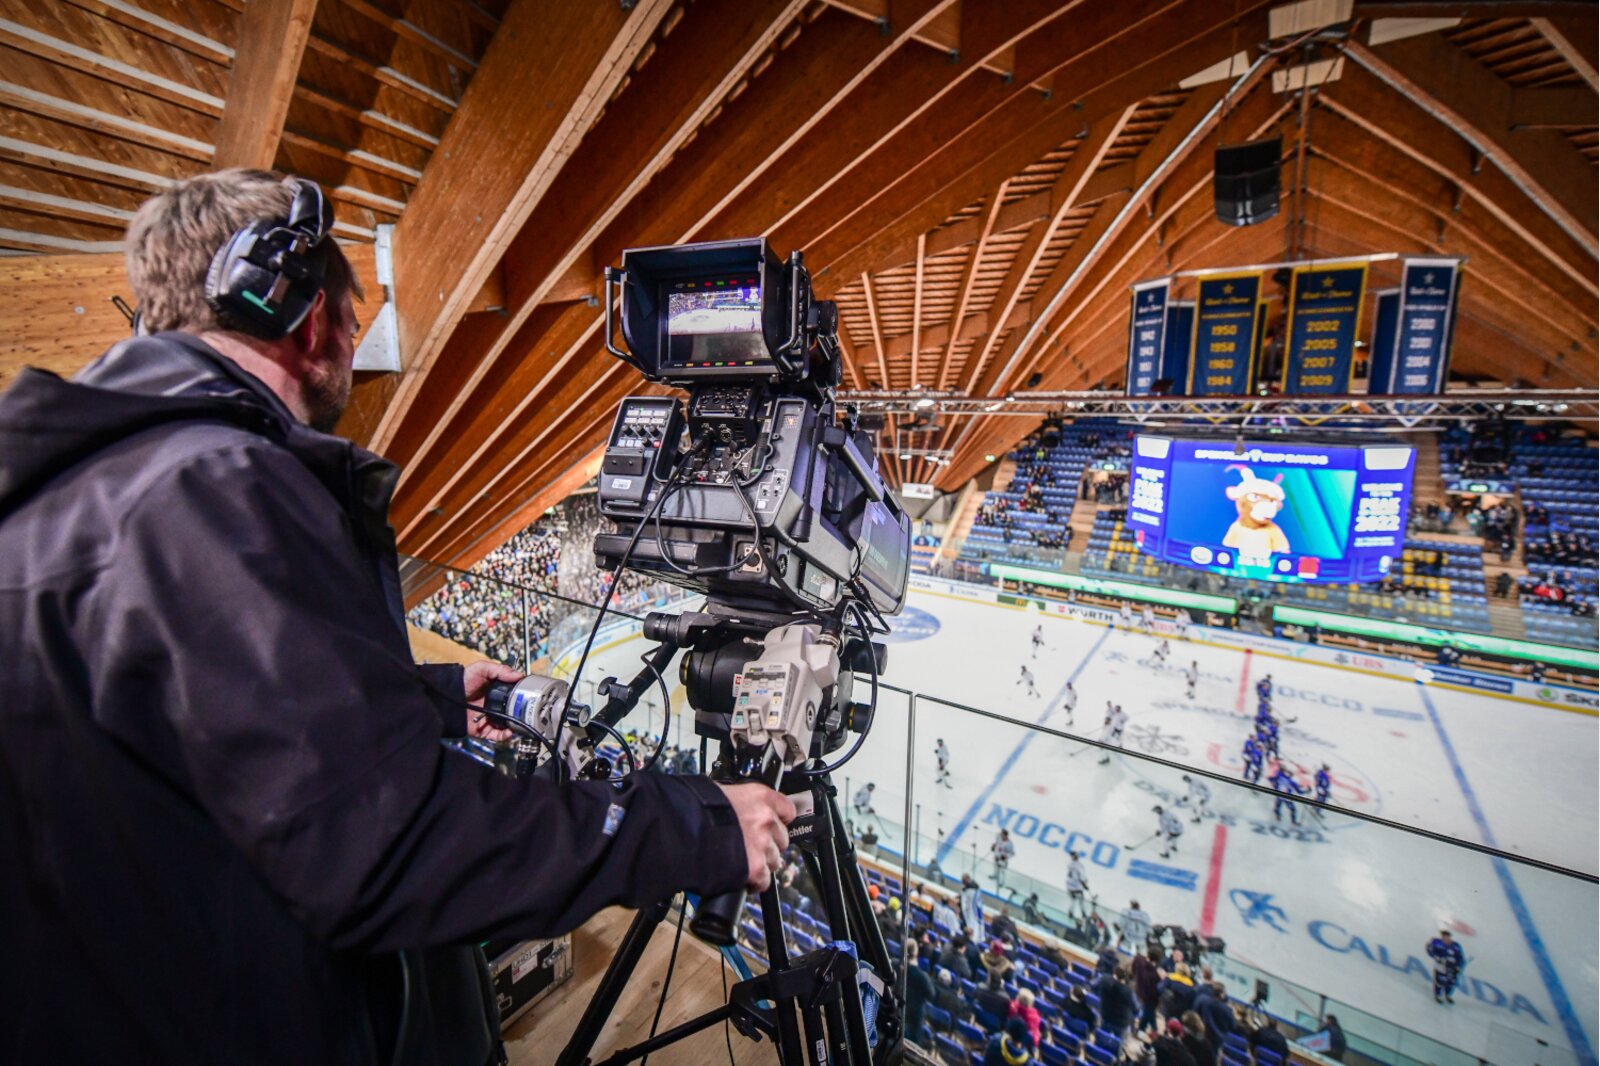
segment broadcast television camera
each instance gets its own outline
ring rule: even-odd
[[[874,639],[905,601],[910,551],[910,519],[878,472],[873,439],[834,401],[842,370],[834,303],[815,300],[800,253],[780,261],[763,238],[625,251],[621,268],[606,270],[606,348],[654,383],[687,391],[688,396],[636,395],[622,400],[604,451],[597,494],[603,526],[594,543],[596,565],[606,572],[642,571],[706,595],[703,611],[648,615],[643,634],[658,643],[641,675],[626,685],[608,677],[597,689],[607,702],[595,712],[572,706],[570,689],[530,678],[496,698],[509,714],[560,728],[581,748],[621,719],[676,653],[697,733],[719,747],[711,775],[720,782],[761,781],[791,796],[799,812],[789,836],[811,873],[833,939],[820,949],[789,957],[775,886],[760,898],[769,968],[733,985],[726,1006],[610,1057],[609,1063],[632,1061],[724,1017],[747,1036],[773,1038],[782,1062],[795,1066],[816,1056],[862,1065],[898,1062],[901,1028],[891,958],[873,914],[828,775],[859,751],[871,722],[886,654]],[[583,1064],[668,903],[639,912],[558,1064]],[[698,901],[690,928],[703,939],[732,951],[746,902],[742,891]],[[871,676],[871,698],[857,700],[854,680],[863,671]],[[853,731],[857,741],[830,765],[821,760],[844,746]],[[617,304],[626,351],[615,344]]]

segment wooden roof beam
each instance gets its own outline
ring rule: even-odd
[[[1600,81],[1597,77],[1597,31],[1594,9],[1590,8],[1585,19],[1581,16],[1558,19],[1549,17],[1537,17],[1530,20],[1531,24],[1561,55],[1591,90],[1600,90]]]
[[[1239,17],[1213,3],[1190,0],[1162,3],[1151,1],[1134,5],[1095,5],[1081,14],[1081,21],[1108,20],[1100,37],[1075,24],[1073,32],[1094,43],[1057,68],[1056,91],[1049,100],[1014,101],[958,137],[944,140],[939,152],[908,173],[897,159],[899,177],[884,185],[880,175],[877,193],[852,212],[840,213],[828,232],[809,243],[814,279],[826,290],[840,286],[920,233],[933,229],[957,211],[1070,139],[1091,119],[1114,112],[1174,84],[1216,58],[1232,54],[1239,39],[1249,40],[1265,30],[1264,3],[1242,0]],[[1059,42],[1029,38],[1019,46],[1019,63],[1036,48],[1059,50]]]
[[[983,213],[983,223],[974,248],[964,268],[950,317],[945,327],[946,332],[939,372],[934,385],[939,390],[945,389],[952,369],[953,353],[965,322],[973,285],[989,238],[993,231],[1010,181],[1003,181],[990,198],[989,208]]]
[[[1346,43],[1344,54],[1418,103],[1472,144],[1527,191],[1529,198],[1593,253],[1597,248],[1597,206],[1594,191],[1594,168],[1565,137],[1554,131],[1541,129],[1513,131],[1510,126],[1512,87],[1466,53],[1436,35],[1424,35],[1369,48],[1353,41]]]
[[[861,277],[867,308],[873,345],[876,352],[880,378],[878,386],[885,389],[893,387],[889,374],[884,343],[871,276],[864,273]]]
[[[1072,155],[1050,189],[1051,212],[1042,225],[1034,227],[1017,251],[991,303],[991,321],[1002,326],[1018,302],[1022,290],[1042,259],[1061,224],[1079,204],[1078,195],[1104,160],[1106,153],[1115,143],[1138,108],[1138,103],[1125,108],[1117,115],[1100,118],[1092,123],[1077,142]],[[961,389],[966,391],[976,379],[1000,333],[992,330],[975,344],[962,376]]]
[[[1534,252],[1593,293],[1600,294],[1595,282],[1596,250],[1580,241],[1529,200],[1524,189],[1497,167],[1483,165],[1483,156],[1418,103],[1373,74],[1354,64],[1347,64],[1340,80],[1319,88],[1319,108],[1332,111],[1379,142],[1450,179],[1469,198],[1528,243]]]
[[[752,129],[734,130],[720,122],[704,126],[718,110],[732,111],[725,98],[792,25],[803,0],[708,0],[691,6],[639,71],[634,72],[593,129],[587,132],[548,190],[511,237],[502,257],[506,274],[507,312],[501,332],[473,357],[477,367],[457,400],[462,403],[497,361],[514,357],[523,326],[552,285],[578,262],[599,268],[622,248],[599,250],[600,238],[640,195],[656,188],[663,171],[692,136],[709,173],[695,176],[714,182],[727,179],[740,159],[762,158],[764,145],[731,154],[725,164],[717,160],[715,146],[730,135],[773,136],[777,123],[797,120],[802,108],[793,99],[768,123]],[[407,419],[414,430],[395,440],[396,457],[408,459],[435,446],[443,421]],[[845,47],[828,57],[811,34],[803,34],[789,51],[805,50],[844,66],[867,56]],[[674,243],[678,236],[636,243]],[[531,389],[521,394],[531,404],[535,397]],[[875,37],[868,43],[874,51],[882,46]],[[677,162],[687,170],[688,158]]]
[[[392,445],[403,416],[468,305],[629,68],[666,12],[669,0],[644,0],[627,11],[607,5],[592,10],[556,0],[515,0],[415,191],[394,236],[395,294],[403,369],[400,385],[372,442],[380,453]],[[524,118],[508,130],[507,114]],[[543,108],[527,108],[529,100],[544,100]]]
[[[1052,302],[1063,298],[1068,288],[1091,272],[1101,253],[1156,195],[1158,189],[1188,160],[1197,158],[1208,175],[1211,162],[1209,153],[1199,150],[1208,146],[1211,133],[1220,127],[1227,104],[1223,92],[1246,102],[1238,107],[1236,122],[1256,123],[1262,112],[1282,111],[1268,92],[1254,91],[1265,79],[1270,63],[1264,58],[1230,87],[1221,84],[1203,87],[1188,98],[1157,135],[1140,152],[1135,165],[1137,188],[1131,196],[1114,198],[1101,204],[1091,221],[1091,227],[1081,234],[1043,283],[1035,300],[1035,328],[1013,334],[975,385],[974,395],[988,395],[997,390],[1003,391],[1025,375],[1013,373],[1026,356],[1029,342],[1043,334],[1039,315],[1050,316]]]
[[[271,169],[275,161],[293,91],[316,10],[317,0],[252,0],[241,16],[238,48],[230,75],[229,87],[212,163],[215,168],[241,167]]]
[[[910,387],[916,387],[920,382],[919,363],[925,259],[925,235],[920,235],[917,242],[917,251],[913,287],[913,313],[910,337],[911,342],[910,355]]]

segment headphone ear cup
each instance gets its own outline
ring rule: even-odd
[[[235,233],[214,257],[207,273],[205,294],[209,304],[223,319],[223,326],[240,329],[266,339],[283,337],[299,324],[309,307],[309,301],[296,298],[275,302],[270,298],[277,274],[256,261],[263,253],[262,241],[270,242],[275,226],[269,222],[256,222]]]

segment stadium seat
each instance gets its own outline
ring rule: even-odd
[[[937,1035],[935,1045],[942,1060],[949,1066],[966,1066],[969,1060],[969,1053],[967,1049],[947,1036]]]
[[[925,1020],[928,1025],[939,1032],[948,1032],[952,1030],[954,1022],[951,1013],[946,1009],[929,1004],[925,1009]]]
[[[988,1036],[983,1029],[969,1022],[956,1022],[956,1029],[963,1038],[970,1042],[981,1046],[987,1042]]]

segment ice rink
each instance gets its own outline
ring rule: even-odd
[[[1183,796],[1182,771],[1101,752],[1074,739],[918,700],[910,823],[924,838],[913,855],[924,864],[935,851],[952,873],[975,868],[992,890],[988,850],[1001,826],[1016,840],[1009,882],[1058,902],[1070,849],[1081,854],[1100,905],[1119,911],[1136,898],[1157,922],[1195,927],[1226,940],[1228,958],[1327,996],[1348,1031],[1375,1030],[1364,1010],[1498,1064],[1595,1062],[1597,894],[1592,884],[1339,814],[1274,821],[1272,798],[1213,782],[1211,808],[1198,824],[1183,810],[1184,833],[1171,857],[1162,857],[1152,807]],[[1333,802],[1378,817],[1591,873],[1600,865],[1597,718],[1587,714],[1192,640],[1176,641],[1165,668],[1150,661],[1157,639],[1099,624],[940,592],[914,591],[891,644],[886,683],[1068,734],[1098,738],[1108,699],[1130,714],[1126,744],[1176,762],[1237,778],[1240,748],[1254,715],[1256,682],[1270,674],[1285,758],[1304,780],[1324,761],[1333,770]],[[871,779],[882,838],[896,848],[907,808],[907,697],[886,691],[879,720],[858,757],[838,773],[842,801]],[[1453,930],[1469,961],[1453,1007],[1434,1004],[1425,943],[1443,927]],[[586,676],[632,675],[643,640],[604,643]],[[1288,1019],[1319,1013],[1320,999],[1274,981],[1268,1009]],[[952,752],[950,785],[936,785],[933,747],[942,738]],[[1249,999],[1254,975],[1224,964],[1233,994]],[[1197,661],[1201,677],[1191,700],[1180,669]],[[1037,697],[1017,682],[1024,664],[1034,674]],[[1063,706],[1068,680],[1078,693],[1070,722]],[[1035,658],[1030,636],[1041,625],[1045,642]]]

